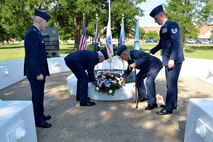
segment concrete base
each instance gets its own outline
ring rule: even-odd
[[[26,76],[24,76],[24,61],[22,60],[16,60],[12,61],[0,62],[0,90],[5,88],[13,84],[26,78]],[[50,73],[51,74],[63,72],[69,71],[69,68],[65,65],[64,58],[62,57],[56,57],[54,58],[48,58],[48,65]]]
[[[185,133],[185,137],[184,142],[212,142],[213,140],[213,108],[212,110],[213,104],[213,98],[203,98],[199,99],[190,99],[189,102],[187,117],[186,124]]]
[[[135,98],[135,84],[134,82],[132,83],[128,83],[124,86],[118,90],[116,90],[114,96],[110,96],[106,93],[103,93],[95,91],[95,86],[90,83],[88,85],[88,95],[91,99],[96,100],[113,101],[122,100],[126,100]],[[68,90],[70,94],[74,95],[74,96],[76,95],[77,87],[77,80],[75,76],[74,75],[70,75],[67,79]]]
[[[0,132],[1,142],[37,142],[37,138],[36,133],[35,124],[33,112],[32,102],[30,101],[0,101]]]
[[[88,85],[88,95],[91,99],[96,100],[112,101],[121,100],[125,100],[135,98],[135,84],[134,82],[132,83],[125,83],[127,84],[118,90],[116,90],[114,96],[110,96],[106,93],[97,92],[95,89],[95,86],[90,83]],[[113,62],[108,62],[110,61],[106,60],[102,63],[99,63],[99,64],[95,66],[95,70],[99,70],[112,69],[117,70],[115,69],[122,70],[123,70],[127,68],[128,64],[126,61],[121,60],[118,56],[114,56],[112,59]],[[72,95],[76,95],[77,84],[77,80],[75,76],[72,74],[67,78],[68,90]]]

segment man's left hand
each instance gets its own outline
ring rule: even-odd
[[[137,66],[135,65],[137,64],[133,63],[129,65],[129,68],[130,70],[135,68]]]
[[[174,60],[169,60],[168,63],[168,68],[171,69],[174,67]]]

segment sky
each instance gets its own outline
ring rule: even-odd
[[[150,16],[149,15],[149,14],[152,10],[153,9],[157,6],[161,4],[165,4],[166,2],[166,0],[146,0],[146,2],[144,2],[139,5],[142,10],[144,10],[144,16],[142,17],[140,17],[139,22],[140,28],[141,26],[144,27],[158,27],[160,26],[156,23],[155,23],[154,19]]]

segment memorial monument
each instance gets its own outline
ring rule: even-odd
[[[42,35],[44,40],[47,53],[47,56],[48,58],[53,57],[58,57],[60,56],[59,47],[58,29],[56,28],[45,28],[45,30],[41,32]]]

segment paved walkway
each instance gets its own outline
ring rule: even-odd
[[[78,102],[75,101],[75,97],[70,95],[67,90],[66,78],[70,75],[70,71],[64,73],[54,74],[47,78],[45,93],[45,110],[46,114],[50,114],[53,118],[48,122],[51,122],[53,126],[48,129],[37,128],[37,136],[38,142],[182,142],[184,138],[184,131],[186,120],[186,116],[189,98],[213,97],[213,86],[203,81],[193,77],[180,76],[179,85],[179,96],[178,109],[171,115],[159,116],[155,114],[157,109],[150,111],[145,111],[146,103],[139,103],[139,110],[135,109],[134,100],[107,102],[109,101],[96,101],[97,105],[89,107],[80,107]],[[0,91],[0,99],[5,100],[31,100],[31,94],[30,87],[26,79],[15,84]],[[158,76],[156,83],[157,85],[157,92],[158,104],[163,104],[163,96],[166,90],[164,76],[164,69]]]

